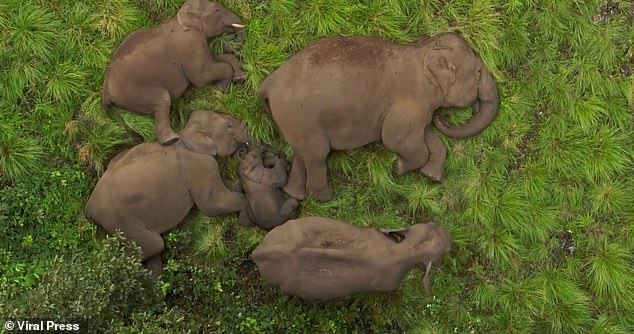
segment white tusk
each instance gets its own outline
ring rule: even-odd
[[[235,23],[230,25],[232,26],[232,27],[241,29],[244,28],[244,25]]]

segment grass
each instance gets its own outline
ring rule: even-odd
[[[194,327],[198,320],[224,332],[335,332],[482,333],[634,333],[634,181],[634,6],[626,0],[614,1],[619,7],[609,14],[603,0],[455,0],[443,1],[389,0],[385,1],[335,0],[227,0],[222,2],[246,20],[246,41],[237,52],[248,77],[225,95],[209,87],[188,90],[173,106],[172,125],[178,130],[195,109],[224,111],[244,120],[256,137],[292,155],[259,105],[254,93],[267,75],[314,39],[334,35],[371,35],[402,43],[446,31],[460,31],[493,72],[500,90],[500,112],[494,123],[477,137],[465,140],[443,139],[449,151],[442,184],[432,184],[416,173],[396,178],[392,172],[396,155],[378,144],[329,156],[328,165],[336,199],[322,205],[309,198],[302,203],[302,215],[324,215],[375,228],[394,228],[432,220],[452,232],[455,247],[434,276],[433,297],[422,294],[422,275],[415,270],[406,277],[399,292],[387,295],[361,295],[333,303],[307,303],[288,297],[260,281],[247,255],[265,237],[262,231],[238,226],[236,216],[206,218],[193,212],[182,227],[166,235],[165,305],[155,314],[136,314],[128,323],[127,333],[148,325],[156,331],[203,332],[210,328]],[[165,21],[176,13],[183,0],[42,1],[38,0],[8,0],[0,3],[0,182],[7,190],[0,207],[17,216],[8,217],[13,235],[0,250],[0,263],[11,264],[34,248],[43,254],[82,247],[80,241],[46,237],[63,225],[64,236],[86,235],[86,223],[80,212],[87,195],[62,186],[43,186],[57,180],[47,171],[58,169],[87,176],[77,181],[77,189],[93,186],[114,154],[132,144],[125,133],[100,107],[100,91],[106,66],[117,45],[133,30]],[[19,264],[2,271],[6,280],[36,282],[42,269],[21,258]],[[156,140],[152,119],[123,112],[126,122],[148,141]],[[576,252],[561,252],[563,230],[570,230]],[[52,194],[22,189],[52,192],[65,188],[72,203],[59,203]],[[22,206],[36,209],[30,198],[46,198],[42,212],[22,212]],[[470,118],[470,109],[451,109],[452,122]],[[235,177],[235,162],[221,161],[224,176]],[[164,328],[153,321],[170,322]],[[70,210],[56,216],[55,210]]]

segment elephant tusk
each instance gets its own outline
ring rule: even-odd
[[[230,25],[232,26],[232,27],[241,29],[245,27],[243,26],[245,25],[234,23]]]
[[[429,275],[432,264],[432,263],[433,262],[429,261],[426,267],[425,275],[424,276],[423,281],[423,285],[425,293],[429,294],[430,292],[431,280],[431,276]]]

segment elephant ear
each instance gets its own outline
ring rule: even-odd
[[[443,97],[447,97],[451,88],[455,83],[458,69],[456,64],[453,63],[450,57],[448,57],[453,50],[449,47],[436,44],[432,46],[432,47],[425,59],[425,66],[431,75],[433,80],[430,80],[433,84],[440,88],[443,94]]]
[[[200,1],[194,0],[188,0],[177,13],[177,21],[182,27],[184,31],[188,31],[189,29],[193,29],[199,31],[203,30],[202,22],[201,18]]]
[[[182,131],[180,137],[182,141],[184,146],[190,151],[202,154],[206,154],[214,156],[217,155],[217,146],[216,142],[203,131],[201,122],[196,121],[190,121]]]
[[[403,228],[401,229],[383,229],[379,231],[383,233],[383,234],[390,238],[395,242],[399,243],[405,239],[406,237],[406,233],[410,230],[407,228]]]

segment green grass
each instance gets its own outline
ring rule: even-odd
[[[433,220],[452,233],[455,246],[433,278],[433,297],[422,294],[422,274],[415,270],[405,278],[399,292],[385,295],[363,294],[331,303],[312,303],[289,297],[261,282],[248,255],[266,234],[259,230],[240,227],[235,216],[207,218],[194,211],[181,227],[166,235],[164,301],[153,313],[139,309],[117,320],[110,332],[127,333],[233,332],[407,333],[634,333],[634,61],[634,7],[629,1],[618,0],[618,10],[598,20],[604,2],[571,0],[431,0],[314,0],[227,0],[222,2],[246,20],[246,40],[237,54],[249,76],[225,95],[209,87],[188,90],[173,106],[172,122],[178,130],[194,109],[224,111],[244,120],[255,136],[293,156],[256,100],[255,92],[266,76],[314,39],[335,35],[371,35],[402,43],[446,31],[460,31],[493,72],[500,90],[500,112],[494,123],[479,136],[465,140],[443,138],[449,151],[442,184],[433,184],[417,173],[396,178],[391,171],[397,156],[378,143],[347,152],[335,152],[328,158],[329,178],[336,194],[333,201],[321,204],[309,198],[302,203],[302,216],[323,215],[374,228],[395,228]],[[146,0],[78,1],[8,0],[0,3],[0,187],[0,223],[4,232],[0,250],[0,283],[20,288],[42,286],[47,264],[58,254],[91,251],[93,228],[82,215],[83,204],[110,159],[119,151],[132,145],[125,132],[101,110],[100,95],[104,72],[117,45],[132,31],[164,21],[175,15],[183,0]],[[152,119],[123,112],[124,119],[148,141],[156,140]],[[562,230],[570,230],[576,249],[572,254],[560,251]],[[470,109],[452,109],[452,122],[470,118]],[[221,161],[224,176],[235,178],[235,162]],[[0,296],[0,309],[18,301]]]

